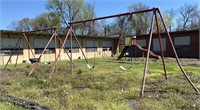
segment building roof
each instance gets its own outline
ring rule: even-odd
[[[169,32],[170,36],[172,34],[183,34],[192,33],[196,33],[197,32],[198,34],[199,30],[199,29],[195,30],[191,30],[179,31]],[[141,35],[135,35],[138,36],[149,36],[151,34],[143,34]],[[164,32],[162,33],[161,34],[161,35],[165,35],[168,34]],[[157,35],[157,33],[153,33],[153,35]],[[129,37],[133,36],[134,35],[129,35]]]
[[[119,37],[105,36],[93,36],[81,35],[77,35],[77,38],[94,38],[109,39],[115,39]],[[19,31],[7,30],[0,30],[1,35],[2,33],[9,34],[15,34],[19,35],[23,33],[24,32]],[[43,36],[41,35],[46,36],[50,36],[53,34],[49,32],[48,33],[40,32],[31,32],[33,33],[29,33],[29,35],[34,35]],[[57,34],[61,37],[65,37],[67,35],[63,34]]]

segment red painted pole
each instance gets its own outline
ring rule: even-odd
[[[19,42],[17,55],[15,66],[16,68],[18,61],[19,53],[18,53],[20,50],[21,42],[21,38],[20,36],[20,41]]]
[[[75,24],[83,23],[86,22],[99,20],[111,18],[123,16],[135,14],[147,12],[150,12],[154,10],[154,9],[158,9],[156,8],[151,8],[153,9],[142,10],[131,12],[123,13],[114,15],[101,17],[97,18],[89,19],[79,21],[75,21],[69,22],[70,25]]]
[[[166,33],[167,33],[168,37],[169,40],[171,45],[174,52],[174,53],[177,63],[183,74],[187,80],[196,92],[199,94],[199,90],[198,90],[190,79],[187,75],[180,62],[177,54],[174,46],[170,35],[169,32],[168,32],[165,24],[161,13],[159,9],[158,8],[158,12],[160,16],[162,23]]]
[[[160,49],[162,60],[163,66],[165,77],[166,81],[167,79],[166,68],[165,63],[163,50],[161,37],[160,30],[158,23],[157,15],[155,12],[155,18],[157,30],[159,42]],[[157,12],[157,11],[156,10],[156,12]]]
[[[7,68],[8,64],[10,61],[12,57],[12,51],[7,62],[4,68],[5,70]],[[20,37],[17,42],[15,46],[15,50],[14,48],[15,51],[20,41],[21,37]]]
[[[87,64],[89,63],[83,51],[82,47],[77,38],[76,35],[72,29],[72,32],[74,36],[74,37],[77,42],[82,53],[84,57]]]
[[[62,45],[62,49],[60,49],[57,57],[54,63],[54,65],[51,72],[49,76],[49,79],[53,78],[52,77],[52,75],[54,71],[57,64],[59,58],[62,50],[64,47],[68,37],[71,30],[69,29],[66,36]]]
[[[144,88],[145,84],[146,76],[148,65],[149,55],[152,41],[152,37],[154,26],[155,17],[156,9],[154,9],[153,12],[152,20],[150,34],[149,42],[148,47],[147,55],[145,63],[144,74],[143,73],[142,85],[140,93],[140,98],[144,97]]]
[[[73,73],[73,68],[72,64],[73,60],[72,62],[73,57],[72,54],[73,56],[72,52],[73,52],[72,48],[73,50],[72,45],[73,47],[72,42],[72,25],[70,28],[70,71],[72,75]]]

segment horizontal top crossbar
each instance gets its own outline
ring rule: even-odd
[[[73,21],[69,22],[70,25],[75,24],[83,23],[86,22],[99,20],[111,18],[123,16],[135,14],[141,13],[148,12],[156,10],[160,10],[157,8],[151,8],[153,9],[142,10],[131,12],[124,13],[113,15],[101,17],[97,18],[89,19],[78,21]]]
[[[37,30],[27,31],[21,32],[24,33],[29,33],[42,32],[48,32],[46,31],[56,30],[58,28],[44,28],[46,29]]]

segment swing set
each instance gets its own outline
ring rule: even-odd
[[[158,23],[158,17],[160,18],[162,26],[164,27],[165,33],[167,33],[167,37],[170,43],[174,53],[176,60],[177,63],[180,69],[187,80],[194,90],[198,93],[199,93],[199,91],[195,86],[187,75],[180,62],[177,54],[173,43],[170,35],[165,24],[161,13],[159,8],[153,8],[151,9],[143,10],[132,12],[117,14],[118,15],[113,15],[102,17],[97,18],[89,19],[78,21],[73,21],[69,22],[70,26],[70,29],[73,33],[72,25],[75,24],[90,22],[92,21],[93,22],[97,20],[100,20],[105,19],[118,17],[123,16],[131,15],[131,16],[135,14],[143,13],[152,12],[152,18],[150,30],[149,35],[149,40],[147,52],[146,58],[145,62],[144,71],[143,75],[141,88],[140,95],[141,98],[144,97],[144,89],[146,77],[148,65],[149,57],[151,53],[150,51],[152,40],[153,34],[154,24],[156,24],[157,33],[159,41],[160,52],[162,60],[163,66],[165,77],[166,81],[167,79],[166,68],[165,63],[163,50],[162,46],[161,37],[160,29]],[[119,45],[119,41],[118,39],[118,43]]]
[[[49,30],[54,30],[54,32],[52,36],[49,40],[42,53],[37,60],[33,52],[28,40],[26,36],[26,33],[30,33],[40,31],[46,31],[44,30],[30,31],[26,32],[22,32],[23,37],[25,38],[26,42],[31,50],[31,54],[32,53],[37,64],[40,59],[44,53],[49,44],[54,37],[55,40],[55,44],[56,44],[56,37],[62,45],[62,47],[59,51],[57,56],[56,51],[55,53],[55,61],[51,72],[49,76],[49,78],[51,78],[53,73],[56,68],[62,49],[64,49],[70,60],[70,69],[72,74],[73,69],[75,66],[74,62],[73,64],[73,58],[72,49],[73,49],[72,44],[72,40],[73,36],[74,38],[77,42],[82,53],[86,62],[87,67],[91,70],[95,67],[95,65],[91,66],[88,61],[82,49],[82,47],[79,42],[73,29],[73,25],[76,24],[89,22],[93,21],[92,22],[99,20],[105,19],[118,17],[123,16],[131,15],[142,13],[152,12],[152,18],[149,36],[149,40],[146,58],[145,63],[144,70],[141,87],[140,96],[141,98],[144,97],[144,90],[146,77],[148,65],[149,57],[150,53],[151,54],[150,50],[152,41],[152,37],[154,26],[155,23],[156,25],[159,42],[160,50],[163,66],[165,77],[166,81],[167,80],[167,76],[166,71],[164,56],[161,39],[160,29],[158,25],[158,17],[160,17],[162,25],[163,26],[166,33],[167,33],[167,37],[170,43],[172,48],[178,65],[183,74],[189,83],[196,92],[199,93],[199,91],[195,86],[187,75],[180,62],[174,46],[170,35],[167,29],[160,11],[159,8],[153,8],[151,9],[143,10],[132,12],[125,13],[114,15],[96,18],[78,21],[70,21],[69,24],[69,29],[67,33],[63,42],[60,39],[57,34],[54,27]],[[67,51],[65,47],[65,43],[66,43],[68,37],[70,37],[70,55]],[[29,75],[29,77],[35,68],[35,66],[33,66]],[[19,39],[15,47],[17,47],[20,41]],[[8,61],[5,68],[6,68],[9,61]],[[12,56],[12,54],[9,59],[10,60]],[[118,39],[118,43],[119,45],[119,41]],[[55,49],[56,49],[56,45],[55,45]]]
[[[127,56],[124,55],[126,55],[127,50],[128,52],[129,61],[131,62],[131,65],[127,70],[124,66],[120,65],[120,67],[121,69],[125,71],[131,69],[132,67],[132,62],[133,64],[132,60],[133,54],[133,49],[134,51],[134,58],[136,62],[136,48],[138,48],[141,52],[142,50],[142,55],[144,59],[144,52],[147,52],[148,50],[142,47],[138,44],[136,42],[136,36],[132,36],[134,37],[126,37],[125,40],[125,46],[123,50],[119,56],[117,60],[123,59],[121,58],[125,56],[125,59],[125,61]],[[154,54],[151,50],[149,54],[156,59],[160,59],[161,57],[161,56]]]
[[[67,40],[67,38],[70,32],[73,33],[73,31],[69,30],[67,36],[66,35],[65,39],[63,43],[62,41],[58,35],[56,30],[58,29],[56,28],[48,28],[40,30],[28,31],[22,32],[22,34],[18,40],[14,49],[14,50],[18,49],[19,51],[20,47],[22,38],[23,39],[25,39],[26,43],[28,46],[28,50],[29,59],[30,63],[31,61],[32,67],[28,75],[29,76],[30,76],[38,65],[41,60],[41,58],[46,51],[49,45],[54,38],[55,58],[55,62],[52,70],[49,76],[49,78],[51,78],[53,73],[56,68],[58,60],[60,57],[60,55],[63,48],[65,52],[70,60],[71,68],[72,68],[76,67],[72,60],[72,35],[70,35],[70,56],[69,54],[66,48],[65,49],[65,44]],[[34,53],[33,50],[33,49],[29,41],[29,37],[27,37],[28,34],[33,33],[48,33],[52,33],[52,35],[49,39],[42,52],[39,56],[37,59]],[[87,66],[91,71],[95,66],[96,65],[92,66],[91,67],[85,55],[82,50],[82,48],[78,40],[75,35],[75,38],[77,42],[78,43],[84,57],[87,63]],[[60,44],[62,44],[62,49],[59,50],[58,57],[56,52],[57,44],[57,39]],[[11,53],[7,62],[4,68],[5,69],[6,69],[13,55],[12,52]],[[19,54],[17,52],[16,64],[15,62],[15,67],[17,66]],[[30,58],[30,51],[31,51],[33,58]],[[72,73],[72,70],[71,71]]]

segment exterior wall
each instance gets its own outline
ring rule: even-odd
[[[83,52],[86,56],[86,58],[103,57],[108,57],[112,55],[115,47],[114,46],[114,42],[115,38],[108,38],[90,37],[78,37],[77,35],[80,44],[81,44]],[[22,45],[23,51],[22,49],[23,54],[18,56],[18,63],[22,63],[24,61],[28,62],[29,60],[30,59],[35,57],[32,55],[34,54],[36,58],[40,58],[38,57],[42,54],[37,54],[35,48],[37,47],[35,44],[35,39],[48,39],[53,35],[45,34],[29,34],[31,35],[27,35],[28,40],[32,48],[32,52],[31,50],[27,43],[25,39],[22,39]],[[61,49],[61,44],[60,44],[57,39],[56,45],[56,49],[52,49],[54,50],[54,53],[44,53],[41,58],[40,61],[42,62],[46,61],[47,62],[51,61],[55,61],[55,54],[58,55],[58,54]],[[14,37],[18,39],[20,38],[21,34],[20,32],[6,31],[0,31],[1,33],[1,38],[10,38],[10,36]],[[91,40],[95,41],[96,49],[97,47],[96,51],[87,52],[86,49],[85,42],[89,41]],[[73,58],[74,59],[84,59],[84,57],[82,53],[80,48],[79,47],[78,52],[72,52]],[[111,41],[112,43],[112,50],[107,50],[103,49],[102,42],[105,41]],[[1,55],[0,53],[0,64],[3,65],[8,61],[9,57],[8,53],[7,55],[2,53]],[[59,60],[69,60],[69,59],[66,53],[63,49],[60,54]],[[11,61],[10,60],[9,64],[15,64],[17,57],[17,55],[13,55]],[[65,35],[59,35],[59,36],[63,42]],[[70,52],[67,53],[70,55]],[[76,48],[72,48],[77,50]],[[68,50],[69,52],[69,47]],[[75,40],[74,38],[73,40]],[[68,39],[69,41],[69,38]],[[33,51],[33,54],[32,53]]]
[[[3,54],[0,52],[0,65],[3,65],[4,63],[4,61]],[[2,42],[1,39],[2,35],[0,30],[0,42]],[[0,50],[1,50],[1,44],[0,46]]]
[[[170,33],[172,41],[173,41],[173,44],[175,44],[175,39],[179,38],[181,39],[183,37],[189,37],[189,45],[187,46],[188,45],[181,47],[180,46],[178,50],[178,46],[174,45],[176,49],[176,51],[179,57],[186,58],[199,58],[199,56],[200,52],[199,54],[200,49],[199,51],[200,43],[199,45],[200,39],[199,34],[199,30],[190,30],[192,31],[188,31],[172,32]],[[166,44],[165,42],[166,46],[166,51],[164,51],[165,56],[168,57],[174,57],[174,53],[172,49],[171,45],[168,39],[166,34],[161,34],[162,39],[163,38],[166,38]],[[140,35],[142,36],[137,36],[137,40],[146,40],[146,47],[145,47],[147,50],[148,46],[147,48],[149,41],[149,35]],[[155,34],[154,33],[152,42],[151,47],[151,51],[152,51],[157,54],[161,54],[160,53],[159,51],[154,51],[153,46],[154,45],[153,42],[155,39],[158,39],[158,36]],[[142,53],[140,52],[137,53],[138,56],[142,56]]]
[[[199,61],[200,59],[200,22],[199,23]],[[199,20],[200,21],[200,17]]]

